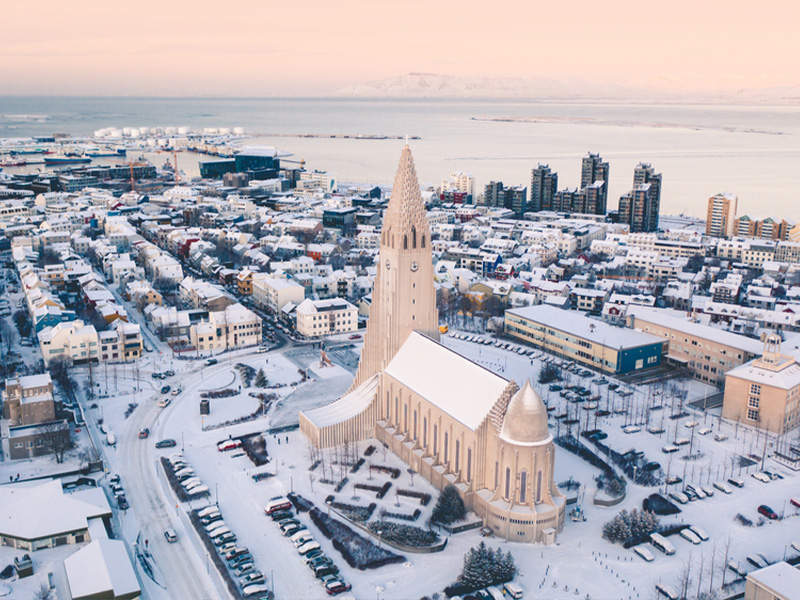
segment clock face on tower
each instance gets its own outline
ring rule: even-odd
[[[410,268],[412,272],[416,272],[418,270],[419,266],[419,264],[415,261],[410,264]]]
[[[387,260],[385,264],[386,268],[386,270],[389,270],[391,266],[389,260]]]

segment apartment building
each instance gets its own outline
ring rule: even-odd
[[[706,225],[706,235],[711,237],[724,238],[731,238],[735,233],[735,220],[738,202],[738,198],[733,194],[729,192],[723,192],[710,197],[708,201]]]
[[[53,396],[53,383],[49,373],[6,379],[5,388],[2,394],[3,406],[3,418],[9,420],[11,426],[24,425],[30,425],[55,420],[55,408]]]
[[[355,332],[358,328],[358,310],[352,303],[340,298],[334,298],[325,300],[316,300],[306,299],[301,302],[296,310],[296,329],[302,335],[308,337],[318,337],[342,333]]]
[[[671,363],[688,369],[696,379],[722,387],[725,383],[725,373],[751,360],[760,354],[762,345],[759,341],[681,317],[667,311],[629,305],[627,312],[629,325],[638,330],[665,340],[666,357]]]

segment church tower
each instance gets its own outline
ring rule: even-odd
[[[375,374],[382,371],[406,340],[412,331],[417,330],[438,341],[439,335],[430,240],[430,230],[410,149],[407,143],[402,152],[390,198],[383,220],[380,251],[364,345],[357,373],[351,389],[355,388]]]

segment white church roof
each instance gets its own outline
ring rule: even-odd
[[[507,380],[415,331],[409,337],[385,369],[385,373],[398,381],[471,429],[477,429],[507,386]]]

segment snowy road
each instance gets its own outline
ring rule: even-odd
[[[120,441],[121,472],[130,504],[139,524],[142,540],[149,539],[149,547],[161,576],[157,576],[158,582],[166,587],[166,597],[173,598],[212,599],[221,598],[221,590],[217,589],[195,548],[191,546],[189,537],[197,534],[182,527],[177,517],[177,511],[183,509],[171,509],[176,503],[170,491],[165,492],[160,484],[156,470],[162,468],[158,461],[158,455],[154,447],[155,440],[159,439],[159,412],[163,410],[157,406],[156,396],[141,402],[139,409],[134,412]],[[170,527],[179,531],[179,542],[170,544],[165,540],[164,531]],[[146,440],[138,440],[138,430],[149,426],[152,436]]]

